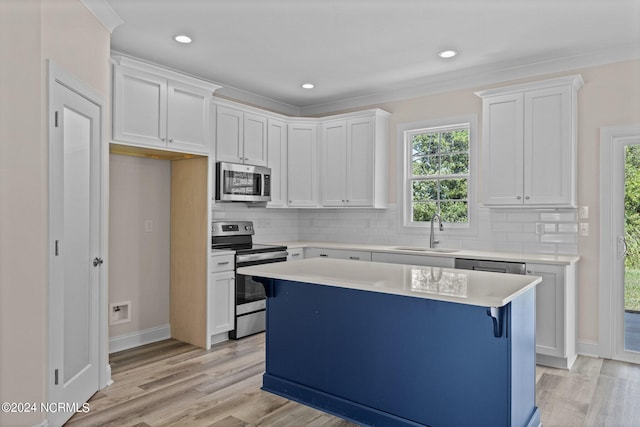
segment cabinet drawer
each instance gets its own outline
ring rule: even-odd
[[[228,255],[215,255],[210,257],[210,273],[218,272],[234,270],[235,266],[234,264],[235,260],[235,255],[232,254]]]
[[[288,251],[288,255],[287,260],[290,261],[299,260],[304,259],[304,248],[288,248],[287,251]]]

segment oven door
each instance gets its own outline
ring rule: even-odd
[[[236,293],[235,291],[236,311],[235,330],[229,333],[230,338],[236,339],[253,334],[264,331],[266,323],[266,295],[264,285],[255,280],[252,276],[236,274]],[[237,268],[248,266],[278,262],[285,262],[287,251],[282,252],[255,254],[237,256],[236,263]],[[260,259],[264,257],[270,257],[267,259]],[[249,261],[247,258],[254,259]]]

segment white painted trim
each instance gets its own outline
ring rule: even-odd
[[[160,76],[166,79],[176,80],[184,84],[193,86],[211,92],[211,95],[222,86],[192,75],[163,66],[151,62],[128,56],[112,51],[111,62],[116,65]]]
[[[112,353],[167,339],[171,338],[170,328],[170,324],[160,326],[156,327],[130,333],[109,338],[109,353]]]
[[[435,76],[427,80],[423,80],[419,83],[409,82],[403,86],[374,94],[346,99],[340,101],[299,107],[300,114],[309,116],[391,102],[465,89],[474,88],[521,79],[532,78],[549,74],[570,72],[579,69],[640,58],[636,43],[631,43],[605,52],[601,50],[555,60],[540,61],[535,63],[522,63],[508,62],[489,65]]]
[[[404,182],[407,176],[408,165],[407,146],[405,139],[405,133],[413,130],[449,126],[465,123],[470,123],[470,164],[468,201],[469,211],[469,226],[445,226],[445,231],[436,233],[443,238],[450,238],[460,236],[469,237],[477,234],[478,211],[479,159],[479,139],[478,116],[473,114],[407,123],[401,123],[397,125],[397,170],[400,171],[397,186],[400,228],[410,233],[414,233],[418,230],[430,228],[430,224],[419,224],[409,225],[407,208],[411,195]]]
[[[583,341],[579,341],[575,344],[577,344],[577,353],[580,355],[599,358],[599,342]]]
[[[639,358],[624,350],[619,338],[621,328],[620,319],[615,318],[613,305],[617,299],[619,291],[612,284],[620,280],[619,274],[613,266],[618,262],[615,234],[616,219],[614,207],[617,203],[621,203],[613,192],[615,171],[620,169],[620,159],[619,151],[628,139],[640,137],[640,124],[634,125],[604,127],[600,129],[600,232],[599,257],[599,349],[598,356],[605,358],[613,358],[620,360],[638,362]]]
[[[106,0],[80,0],[84,5],[102,24],[111,34],[119,26],[123,24],[124,20],[117,14]]]

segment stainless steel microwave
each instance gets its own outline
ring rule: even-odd
[[[271,200],[270,192],[271,186],[271,170],[265,167],[224,162],[216,162],[216,191],[215,196],[216,200],[223,202],[267,202]]]

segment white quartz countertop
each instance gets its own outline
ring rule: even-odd
[[[518,296],[540,283],[542,278],[535,276],[519,275],[408,265],[321,258],[314,258],[291,262],[272,263],[239,268],[239,274],[317,284],[384,293],[488,307],[499,307],[507,304]]]
[[[487,251],[441,248],[429,249],[428,245],[424,247],[420,247],[411,245],[382,245],[328,242],[306,241],[277,242],[289,248],[302,248],[309,247],[327,249],[355,250],[375,252],[394,253],[453,258],[464,258],[490,260],[537,263],[561,265],[569,265],[579,261],[579,256],[567,255],[541,254],[510,252]],[[272,241],[271,244],[277,244]]]

